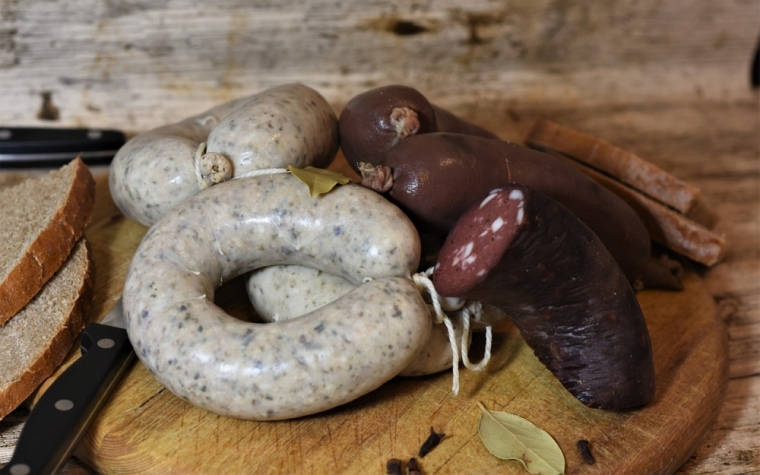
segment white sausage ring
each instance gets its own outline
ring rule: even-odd
[[[356,185],[342,186],[312,201],[306,187],[290,174],[231,180],[199,193],[173,209],[147,232],[131,262],[124,289],[124,306],[128,332],[139,358],[161,383],[181,398],[218,414],[257,420],[287,419],[315,413],[346,403],[380,386],[407,366],[429,336],[432,322],[424,301],[409,278],[419,261],[419,238],[411,222],[400,210],[372,191]],[[366,276],[374,279],[344,297],[308,315],[283,323],[267,325],[237,321],[213,304],[214,290],[220,283],[255,268],[281,264],[301,264],[341,276],[358,285]]]

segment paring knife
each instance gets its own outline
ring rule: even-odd
[[[79,155],[85,163],[90,165],[99,164],[108,164],[121,146],[125,143],[125,136],[121,131],[81,128],[45,128],[23,127],[6,127],[0,126],[0,168],[39,167],[37,166],[57,167],[69,162]]]
[[[134,359],[135,355],[126,332],[121,298],[104,318],[102,322],[89,324],[82,333],[81,346],[82,356],[69,367],[46,391],[32,410],[22,430],[12,458],[0,471],[0,475],[45,475],[57,473],[61,466],[65,463],[126,370]]]

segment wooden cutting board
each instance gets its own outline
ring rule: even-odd
[[[476,435],[480,415],[477,400],[490,409],[524,416],[556,438],[567,459],[567,473],[590,474],[670,474],[686,461],[716,418],[726,390],[728,361],[726,332],[716,316],[716,306],[697,275],[688,273],[683,292],[644,291],[638,295],[651,334],[657,377],[656,399],[644,409],[627,412],[612,412],[588,409],[571,397],[538,361],[510,323],[496,329],[492,361],[485,372],[462,371],[459,397],[451,394],[451,373],[418,378],[397,378],[372,393],[342,407],[314,416],[286,422],[252,422],[220,417],[189,405],[165,390],[139,362],[129,372],[76,451],[77,456],[103,474],[293,474],[384,473],[388,458],[408,459],[416,453],[432,427],[447,434],[439,446],[419,462],[424,474],[499,473],[524,473],[517,463],[499,460],[488,453]],[[119,296],[129,260],[146,229],[123,218],[109,197],[105,173],[98,175],[96,214],[87,232],[96,264],[96,287],[92,319],[99,320]],[[217,294],[231,312],[241,312],[247,300],[241,286],[233,281]],[[580,438],[590,441],[596,464],[585,463],[575,445]]]

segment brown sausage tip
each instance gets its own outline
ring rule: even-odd
[[[379,193],[384,193],[390,190],[393,186],[393,176],[391,167],[384,165],[380,165],[374,166],[368,163],[363,162],[359,162],[359,173],[361,174],[362,180],[361,184],[365,187],[373,190]]]
[[[395,128],[397,136],[397,140],[400,140],[417,133],[420,127],[420,123],[417,112],[407,107],[394,107],[389,118]]]

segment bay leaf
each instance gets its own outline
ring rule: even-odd
[[[478,401],[482,414],[479,426],[479,434],[484,445],[493,455],[501,459],[510,460],[518,460],[530,474],[545,475],[564,474],[565,468],[565,461],[563,453],[554,439],[546,432],[527,420],[516,415],[504,412],[489,411]]]
[[[310,197],[314,198],[321,194],[329,192],[338,184],[346,184],[350,182],[349,178],[337,172],[329,170],[317,168],[309,166],[302,169],[291,166],[287,166],[287,170],[298,179],[309,187]]]

